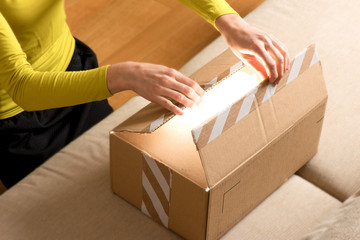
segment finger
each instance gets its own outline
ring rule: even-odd
[[[205,91],[201,88],[199,84],[193,80],[187,77],[179,72],[175,70],[173,73],[173,76],[177,81],[182,83],[188,86],[194,90],[198,96],[202,97],[204,95]]]
[[[157,103],[163,107],[176,114],[177,115],[183,115],[183,110],[175,105],[171,101],[164,97],[159,96],[152,100],[152,101]]]
[[[276,80],[275,78],[275,82],[280,80],[283,77],[285,69],[285,61],[283,56],[279,51],[272,43],[270,39],[269,39],[267,44],[266,47],[268,51],[271,55],[273,59],[275,59],[277,71],[278,76]]]
[[[290,60],[289,56],[288,51],[285,45],[275,37],[271,35],[269,35],[272,40],[273,45],[278,49],[283,56],[285,61],[285,70],[288,70],[290,66]]]
[[[277,70],[276,63],[270,55],[270,53],[264,49],[266,48],[264,47],[259,47],[254,49],[255,54],[263,61],[268,71],[269,79],[270,82],[274,82],[277,79],[278,75]]]
[[[288,52],[286,49],[285,47],[285,49],[281,47],[277,41],[273,41],[273,44],[281,54],[284,60],[284,71],[288,70],[289,69],[290,61],[289,57]]]
[[[166,86],[163,86],[169,88],[178,92],[184,95],[189,99],[190,99],[195,102],[198,103],[201,101],[201,97],[195,91],[195,90],[187,85],[177,81],[173,78],[169,77],[167,77]],[[176,100],[175,98],[174,100]]]
[[[186,97],[186,96],[179,92],[168,88],[163,88],[161,92],[161,96],[163,97],[172,99],[186,107],[193,108],[196,103],[196,102]]]
[[[242,56],[243,60],[256,71],[262,75],[264,79],[267,79],[268,77],[268,75],[265,67],[264,64],[257,59],[256,56],[252,55],[246,55]]]

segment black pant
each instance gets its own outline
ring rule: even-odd
[[[71,141],[77,137],[111,113],[113,111],[106,100],[69,107],[38,111],[29,112],[25,111],[11,118],[0,120],[0,179],[7,188],[11,187]],[[76,44],[74,54],[66,71],[78,71],[99,67],[95,53],[90,48],[80,41],[75,38]]]

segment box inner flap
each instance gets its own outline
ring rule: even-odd
[[[113,131],[121,132],[122,131],[134,132],[143,133],[150,133],[156,130],[160,126],[171,118],[174,114],[159,105],[155,103],[150,103],[132,116],[128,119],[113,129]]]
[[[209,82],[211,82],[215,77],[220,78],[227,69],[231,70],[232,66],[237,66],[239,62],[239,60],[233,53],[231,49],[227,49],[221,54],[213,59],[190,76],[190,78],[194,80],[200,84],[201,85],[205,85]]]

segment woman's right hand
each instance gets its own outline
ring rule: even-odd
[[[196,82],[173,69],[165,66],[147,63],[131,62],[123,62],[109,66],[107,74],[107,84],[109,91],[113,94],[125,90],[132,90],[148,100],[157,103],[178,115],[182,115],[183,111],[169,100],[171,99],[187,107],[192,107],[200,102],[205,91]]]

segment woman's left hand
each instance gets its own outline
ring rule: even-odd
[[[285,70],[289,69],[289,59],[286,47],[278,40],[274,37],[246,23],[239,15],[233,14],[229,14],[219,17],[216,21],[216,25],[219,30],[236,56],[240,58],[244,63],[251,66],[271,82],[278,83],[284,74]]]

